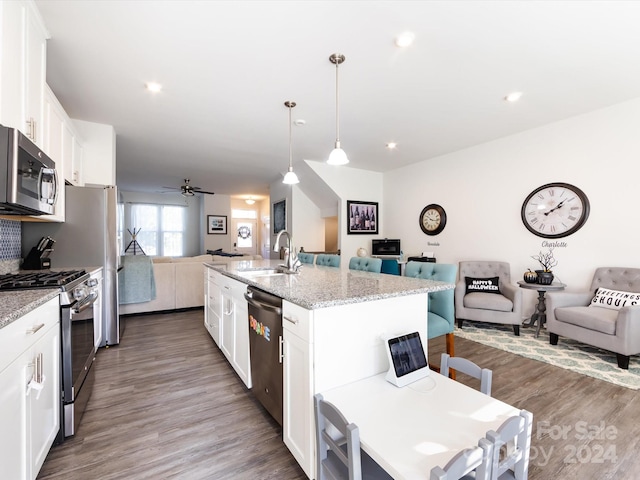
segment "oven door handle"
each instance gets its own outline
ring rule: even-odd
[[[88,308],[94,304],[98,298],[98,292],[93,291],[90,295],[86,297],[81,301],[77,302],[73,308],[73,312],[76,314],[80,313]]]

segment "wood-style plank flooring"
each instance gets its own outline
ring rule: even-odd
[[[121,346],[100,350],[96,363],[96,386],[78,433],[75,437],[52,449],[39,475],[39,480],[130,479],[302,479],[307,478],[281,441],[281,429],[261,407],[235,374],[204,328],[202,309],[187,312],[129,317]],[[513,405],[534,412],[534,424],[529,478],[533,480],[565,479],[622,480],[640,478],[640,406],[637,392],[456,337],[456,353],[493,370],[493,396]],[[430,362],[437,364],[444,349],[444,339],[434,339],[429,345]],[[475,380],[458,375],[457,379],[477,388]]]

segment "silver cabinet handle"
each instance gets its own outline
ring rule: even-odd
[[[284,354],[283,350],[284,346],[284,341],[282,336],[279,336],[279,363],[283,363]]]
[[[285,315],[283,318],[293,324],[296,325],[300,322],[299,321],[297,318],[292,318]]]
[[[42,324],[36,325],[32,327],[26,331],[26,334],[31,335],[29,334],[34,334],[46,325],[43,322]]]

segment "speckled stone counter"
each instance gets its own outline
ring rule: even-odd
[[[0,329],[4,327],[60,294],[60,289],[32,289],[30,290],[17,290],[0,292]]]
[[[299,274],[269,276],[249,278],[242,276],[242,272],[251,269],[274,268],[283,263],[283,260],[255,260],[231,262],[225,266],[206,263],[207,267],[216,269],[228,277],[259,288],[309,310],[417,294],[453,289],[456,285],[438,281],[350,270],[343,267],[339,268],[303,264]]]

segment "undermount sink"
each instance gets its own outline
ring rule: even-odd
[[[252,268],[250,269],[238,270],[238,275],[246,278],[269,277],[286,275],[287,274],[277,268]]]

